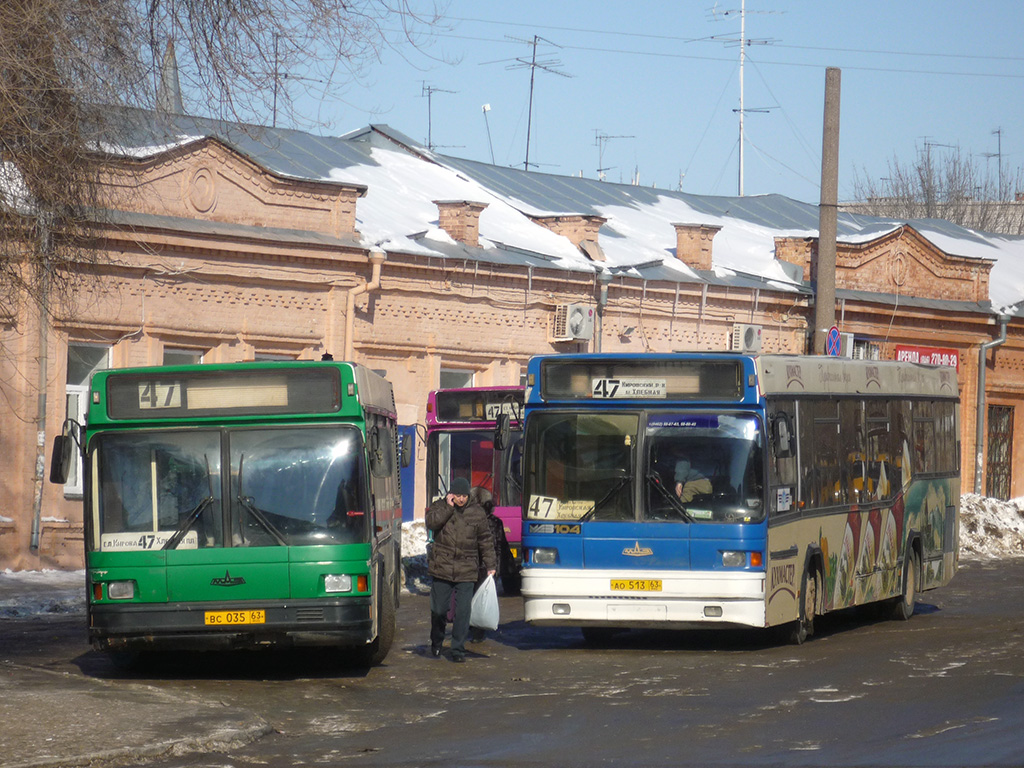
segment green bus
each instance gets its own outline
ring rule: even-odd
[[[399,440],[392,384],[376,373],[352,362],[290,361],[134,368],[102,371],[92,376],[86,425],[69,421],[55,441],[50,481],[64,483],[78,445],[83,463],[88,635],[93,647],[130,658],[145,650],[198,650],[314,645],[343,647],[353,663],[376,665],[386,657],[394,636],[401,578],[401,498],[398,467],[411,453]]]

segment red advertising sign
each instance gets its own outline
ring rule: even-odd
[[[909,345],[895,345],[895,360],[931,365],[953,367],[959,370],[959,355],[957,349],[945,348],[939,348]]]

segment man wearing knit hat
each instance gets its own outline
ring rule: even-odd
[[[457,477],[452,481],[450,492],[443,498],[438,499],[428,508],[425,518],[426,525],[434,538],[428,558],[428,572],[432,579],[430,604],[431,608],[430,652],[432,658],[440,658],[447,621],[447,615],[454,593],[455,599],[455,612],[452,624],[451,658],[453,662],[465,662],[465,643],[468,638],[472,596],[481,565],[493,576],[497,566],[492,535],[485,511],[479,504],[469,504],[470,484],[464,477]]]

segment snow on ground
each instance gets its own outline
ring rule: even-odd
[[[963,559],[977,558],[983,559],[1024,556],[1024,497],[1005,502],[973,494],[963,494],[961,498],[960,551]]]
[[[1011,557],[1024,557],[1024,497],[1005,502],[972,494],[964,494],[961,499],[961,557],[966,560]],[[34,616],[84,613],[85,571],[0,571],[0,620]],[[429,589],[426,559],[426,529],[422,520],[403,523],[403,565],[405,586],[411,592],[425,594]]]

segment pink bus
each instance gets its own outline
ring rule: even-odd
[[[519,594],[520,582],[522,513],[521,506],[521,479],[522,417],[524,390],[519,387],[473,387],[436,390],[429,393],[426,418],[427,504],[447,493],[454,478],[465,477],[472,487],[484,488],[492,494],[495,514],[502,522],[508,544],[498,568],[505,594]],[[495,450],[495,434],[498,418],[503,414],[508,416],[511,428],[510,438],[503,450]]]

